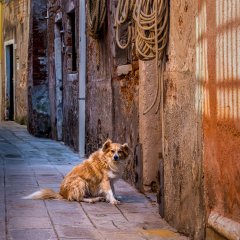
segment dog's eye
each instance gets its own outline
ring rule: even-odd
[[[112,150],[111,149],[111,153],[114,153],[116,151]]]

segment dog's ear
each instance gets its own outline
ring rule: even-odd
[[[121,147],[121,149],[123,152],[125,156],[126,159],[129,155],[129,150],[130,150],[127,143],[124,143]]]
[[[102,151],[105,152],[110,146],[112,142],[109,138],[103,145],[102,147]]]

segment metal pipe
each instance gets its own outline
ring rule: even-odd
[[[223,216],[216,212],[212,211],[208,219],[208,226],[212,228],[221,235],[230,240],[240,240],[240,223],[236,222],[233,220]]]
[[[85,0],[80,0],[79,3],[79,20],[80,18],[79,27],[79,58],[79,153],[80,157],[85,157],[85,108],[86,86],[86,21]]]

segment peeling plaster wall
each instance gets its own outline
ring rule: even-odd
[[[113,112],[113,122],[114,126],[113,133],[113,137],[114,141],[122,143],[127,142],[129,146],[132,151],[132,153],[126,164],[126,167],[124,173],[124,178],[129,180],[132,183],[137,183],[136,170],[136,155],[139,153],[135,152],[139,145],[139,119],[138,114],[139,108],[138,104],[139,98],[139,81],[138,70],[132,70],[134,71],[125,76],[117,77],[113,78],[113,103],[114,107]],[[140,175],[137,177],[141,177]]]
[[[3,43],[10,40],[14,40],[15,45],[14,50],[14,70],[15,74],[14,78],[15,82],[15,121],[16,121],[22,124],[26,124],[27,118],[27,87],[28,65],[28,51],[25,50],[28,49],[29,35],[29,8],[30,8],[28,0],[15,0],[17,1],[12,1],[8,4],[3,4],[3,31],[2,35],[3,39]],[[3,48],[2,61],[2,77],[3,81],[2,86],[2,110],[1,115],[4,120],[6,104],[5,93],[5,54]]]
[[[198,103],[201,96],[196,80],[196,36],[195,19],[198,7],[196,2],[188,0],[184,1],[171,1],[170,10],[170,35],[168,51],[168,60],[166,68],[164,86],[164,105],[165,113],[164,117],[165,133],[165,148],[166,154],[164,158],[164,215],[166,220],[180,231],[189,235],[195,239],[204,239],[204,211],[203,184],[202,161],[202,127],[201,108],[198,108]]]

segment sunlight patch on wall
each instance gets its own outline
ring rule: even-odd
[[[239,16],[239,0],[216,0],[216,26],[218,27],[220,26],[227,25],[238,18]]]
[[[216,2],[216,19],[217,31],[216,40],[216,77],[217,99],[217,118],[221,120],[240,119],[240,50],[240,2],[235,0],[220,0]]]
[[[196,18],[196,37],[197,41],[196,48],[196,78],[198,83],[197,86],[195,97],[195,105],[196,111],[202,114],[210,115],[209,96],[209,91],[205,86],[206,83],[208,83],[208,74],[207,61],[208,63],[207,54],[207,40],[206,35],[207,27],[206,18],[207,20],[206,13],[206,3],[204,2],[198,15]]]

